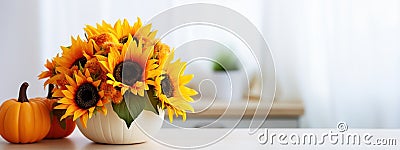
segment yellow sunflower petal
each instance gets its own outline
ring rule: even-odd
[[[182,121],[186,121],[186,113],[182,112],[181,114],[182,118]]]
[[[93,82],[93,84],[95,87],[99,87],[99,86],[101,82],[101,80],[96,80],[98,81]]]
[[[65,76],[65,77],[69,84],[75,88],[77,87],[76,83],[70,76],[66,75]]]
[[[99,100],[96,105],[97,106],[103,106],[103,104],[104,106],[103,101]]]
[[[130,88],[125,86],[121,88],[121,94],[124,95],[125,93],[125,92]]]
[[[79,108],[74,105],[70,105],[67,109],[64,115],[62,116],[60,120],[62,120],[69,116],[74,114],[75,111],[79,109]]]
[[[66,90],[62,90],[63,95],[67,98],[70,99],[74,99],[74,96],[70,91]]]
[[[55,105],[54,109],[67,109],[69,105],[65,104],[60,104],[56,106]]]
[[[132,94],[137,95],[138,95],[138,90],[136,88],[132,88],[131,90]]]
[[[104,61],[99,61],[100,64],[109,72],[111,72],[111,69],[109,67],[108,62]]]
[[[178,84],[183,85],[184,85],[188,83],[193,79],[194,75],[192,74],[188,75],[187,75],[180,77],[180,83]]]
[[[82,109],[79,109],[74,112],[73,121],[74,121],[78,118],[87,113],[87,111]]]
[[[67,91],[75,91],[75,88],[74,87],[70,85],[66,85],[65,87],[69,90]]]
[[[89,116],[87,117],[91,118],[95,109],[95,107],[91,107],[90,109],[89,107]]]
[[[87,128],[87,126],[88,114],[84,114],[86,115],[82,115],[80,118],[81,123],[82,122],[84,128]]]
[[[84,73],[86,74],[84,74],[86,78],[87,77],[90,77],[91,79],[90,74],[90,73],[88,69],[86,69]]]
[[[63,95],[62,90],[55,90],[52,96],[53,97],[64,97],[64,93]]]
[[[139,97],[140,96],[142,96],[143,98],[144,94],[144,89],[142,90],[138,90]]]
[[[98,92],[98,93],[100,97],[104,97],[104,91],[102,91]]]
[[[116,81],[112,74],[110,73],[108,73],[107,76],[108,77],[114,81]]]
[[[84,79],[80,76],[76,74],[75,73],[75,78],[77,85],[82,85],[80,84],[84,83]]]
[[[65,98],[61,98],[59,101],[58,99],[58,103],[67,104],[74,104],[74,100],[64,97]]]
[[[168,113],[168,114],[170,122],[171,124],[173,121],[173,117],[174,111],[172,109],[168,108],[167,107]]]
[[[102,106],[102,109],[101,109],[104,115],[107,115],[107,108],[104,106]]]

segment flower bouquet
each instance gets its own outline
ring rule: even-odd
[[[88,25],[84,28],[85,32],[85,38],[71,38],[71,46],[61,46],[62,53],[58,54],[51,60],[47,60],[45,67],[48,69],[39,75],[39,79],[47,79],[43,86],[54,85],[52,98],[59,98],[58,103],[53,109],[64,109],[66,113],[59,117],[62,120],[68,117],[77,122],[78,127],[85,136],[96,142],[114,144],[128,144],[146,141],[137,132],[149,130],[156,130],[160,128],[164,117],[165,108],[172,123],[174,115],[186,119],[186,111],[193,111],[193,107],[188,103],[194,101],[191,97],[198,93],[194,90],[185,86],[195,76],[183,74],[187,63],[179,60],[174,61],[174,50],[156,38],[157,31],[151,29],[151,24],[143,25],[139,17],[136,22],[131,26],[126,19],[117,21],[113,26],[104,21],[95,27]]]

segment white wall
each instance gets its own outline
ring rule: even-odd
[[[40,38],[41,34],[39,28],[40,24],[39,17],[39,0],[33,0],[31,1],[1,1],[0,8],[1,11],[0,16],[1,23],[0,24],[0,32],[2,36],[0,38],[0,62],[1,66],[0,83],[0,102],[12,98],[17,98],[19,87],[22,82],[26,81],[30,83],[30,87],[28,90],[28,96],[32,97],[44,95],[43,87],[41,82],[36,79],[42,69],[42,66],[45,60],[41,59]]]

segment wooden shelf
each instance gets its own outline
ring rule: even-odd
[[[272,102],[263,101],[259,103],[258,101],[242,101],[238,100],[229,102],[230,101],[218,100],[213,101],[209,100],[204,100],[206,101],[201,101],[193,103],[192,105],[195,109],[195,113],[188,113],[188,117],[195,118],[197,117],[202,118],[228,117],[238,117],[242,116],[245,118],[249,118],[253,117],[259,118],[264,117],[268,114],[268,118],[297,118],[304,114],[304,107],[302,101],[297,100],[295,101],[281,101],[277,100],[272,103]],[[257,111],[257,107],[259,108]]]

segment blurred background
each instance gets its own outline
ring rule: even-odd
[[[316,128],[327,127],[335,127],[337,122],[344,121],[352,128],[400,128],[400,118],[400,2],[396,0],[326,0],[322,1],[312,0],[282,0],[276,1],[268,0],[206,1],[199,2],[221,5],[236,11],[244,16],[257,27],[268,43],[275,63],[276,77],[276,101],[301,101],[305,113],[298,116],[299,124],[295,126]],[[0,30],[2,34],[0,38],[0,62],[1,66],[0,91],[0,102],[16,97],[20,84],[27,80],[31,85],[28,91],[30,97],[44,96],[43,81],[38,81],[37,76],[44,68],[45,60],[51,58],[61,51],[59,46],[69,46],[71,35],[84,37],[83,29],[86,24],[95,25],[103,20],[112,23],[119,19],[127,18],[131,24],[140,16],[144,23],[160,13],[176,6],[198,2],[193,0],[181,1],[176,0],[168,1],[141,1],[119,0],[114,1],[100,0],[81,1],[75,0],[64,1],[42,0],[20,1],[1,1]],[[257,67],[244,46],[234,38],[218,30],[200,27],[193,27],[180,30],[166,37],[164,42],[177,49],[177,55],[186,61],[196,57],[219,58],[222,54],[225,60],[231,60],[228,49],[234,50],[233,60],[240,63],[236,69],[234,65],[232,70],[246,70],[250,75],[257,71]],[[196,74],[196,79],[191,83],[193,87],[198,87],[202,79],[213,77],[216,70],[211,63],[198,61],[189,66],[187,72]],[[214,87],[204,82],[204,90]],[[199,38],[212,39],[208,41],[195,41]]]

